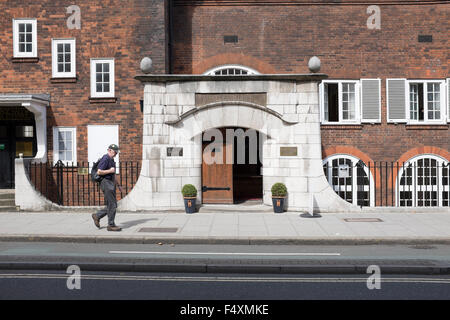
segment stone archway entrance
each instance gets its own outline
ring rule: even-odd
[[[205,175],[202,171],[203,136],[206,131],[217,128],[249,128],[262,133],[262,167],[259,167],[262,181],[263,204],[271,206],[271,186],[279,181],[286,184],[288,191],[288,210],[310,210],[311,206],[320,211],[350,211],[361,210],[343,200],[332,190],[323,173],[320,128],[318,83],[327,76],[319,74],[293,75],[252,75],[230,76],[180,75],[140,75],[135,78],[144,82],[143,127],[143,154],[141,174],[135,188],[119,204],[120,210],[177,209],[184,208],[181,190],[186,183],[196,186],[198,202],[203,203],[202,196],[208,192],[202,192],[203,185],[210,188],[210,181],[202,181]],[[211,187],[231,189],[218,191],[229,191],[228,196],[219,197],[221,201],[235,202],[236,178],[233,173],[233,186],[229,177],[224,186],[220,180],[224,173],[211,173],[217,183]],[[223,152],[222,157],[229,155],[234,156],[234,151],[222,143],[215,153]],[[250,190],[242,178],[237,185],[243,189]],[[224,168],[220,170],[239,172],[239,168]],[[243,171],[249,171],[250,167],[243,166]]]
[[[202,199],[204,204],[228,203],[228,204],[245,202],[251,200],[262,200],[263,194],[263,179],[261,171],[262,167],[262,135],[256,130],[237,127],[221,127],[223,128],[208,130],[202,134]]]

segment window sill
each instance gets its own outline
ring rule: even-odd
[[[426,123],[422,124],[407,124],[406,127],[407,130],[424,130],[422,129],[431,130],[429,129],[436,130],[447,130],[449,129],[449,125],[448,124],[440,123],[433,124],[429,123]]]
[[[39,57],[12,57],[12,62],[15,63],[38,63],[39,61]]]
[[[321,129],[329,129],[346,130],[361,130],[363,126],[362,124],[330,124],[326,123],[328,124],[321,124]]]
[[[117,101],[117,97],[89,97],[89,101],[91,104],[100,103],[116,103]]]
[[[66,77],[68,78],[63,77],[59,78],[58,77],[54,77],[50,79],[51,84],[52,83],[76,83],[77,81],[77,77]]]

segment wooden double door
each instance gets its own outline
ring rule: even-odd
[[[205,133],[203,134],[202,145],[202,199],[203,203],[216,204],[232,204],[241,201],[243,196],[245,199],[262,198],[262,177],[260,173],[262,165],[258,158],[257,164],[238,163],[235,147],[236,138],[231,141],[227,141],[226,136],[226,130],[236,130],[240,128],[219,128],[222,135],[221,141],[210,139],[210,135],[205,140]],[[245,159],[249,159],[248,154],[249,148],[247,140]],[[259,149],[259,139],[257,143]]]

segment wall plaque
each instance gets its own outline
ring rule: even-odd
[[[195,93],[195,101],[197,108],[208,104],[221,102],[238,101],[246,102],[263,106],[267,106],[267,93]]]
[[[183,148],[179,147],[168,147],[167,150],[167,157],[172,157],[177,156],[182,157],[183,155]]]
[[[78,168],[78,174],[81,175],[88,175],[89,173],[89,168]]]
[[[297,147],[280,147],[280,156],[298,156]]]

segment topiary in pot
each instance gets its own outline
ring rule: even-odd
[[[287,189],[284,183],[276,183],[271,187],[272,196],[274,211],[276,213],[282,213],[284,210],[284,206],[285,200],[287,193]]]
[[[184,198],[185,209],[186,213],[194,213],[196,209],[196,202],[197,190],[194,185],[190,184],[187,184],[183,186],[182,191],[181,191]]]

